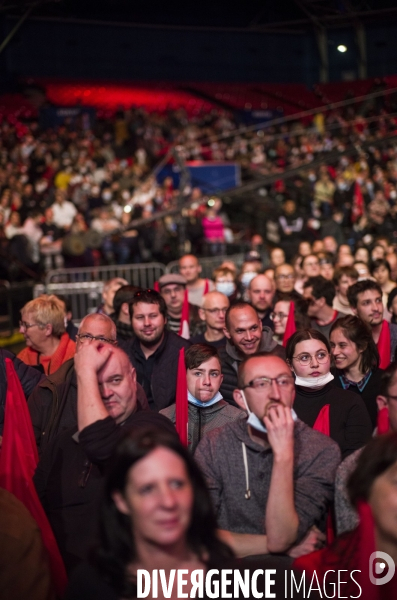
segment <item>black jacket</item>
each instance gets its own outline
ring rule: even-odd
[[[190,342],[186,340],[174,333],[165,329],[163,341],[155,353],[153,358],[154,362],[149,390],[145,388],[144,378],[145,360],[141,352],[139,339],[135,338],[119,345],[128,355],[137,373],[137,380],[143,387],[149,400],[149,405],[152,401],[152,409],[158,411],[171,405],[175,400],[179,351],[190,346]]]
[[[6,371],[5,359],[8,358],[12,360],[17,375],[20,381],[26,398],[28,398],[34,388],[44,376],[40,371],[33,367],[26,364],[15,356],[12,352],[2,349],[0,351],[0,436],[3,433],[5,410],[7,388]]]
[[[28,405],[37,446],[40,454],[44,452],[49,443],[62,432],[71,428],[77,428],[77,381],[74,366],[74,358],[67,361],[54,373],[43,379],[34,389],[28,400]],[[142,388],[138,383],[137,390],[137,401],[140,409],[148,409],[147,398]]]
[[[376,398],[380,391],[381,377],[384,369],[376,368],[372,372],[367,384],[361,392],[357,387],[353,385],[348,388],[348,391],[359,395],[362,399],[366,407],[370,417],[373,430],[377,425],[378,406],[377,408]],[[335,378],[333,382],[337,387],[342,388],[340,376],[343,372],[338,369],[334,368],[331,371]]]
[[[221,367],[223,376],[223,381],[220,390],[224,400],[233,406],[237,406],[233,398],[233,392],[237,387],[237,375],[238,367],[244,358],[228,340],[225,347],[219,349],[218,352],[221,363]],[[276,342],[272,337],[273,333],[270,328],[264,326],[261,341],[258,352],[271,352],[285,360],[285,349]]]

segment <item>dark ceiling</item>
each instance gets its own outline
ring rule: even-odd
[[[395,0],[247,0],[231,3],[202,0],[194,2],[187,0],[152,1],[116,0],[0,0],[0,14],[22,16],[29,8],[31,17],[49,17],[61,19],[82,19],[87,20],[129,23],[144,25],[212,28],[213,27],[277,31],[286,30],[305,31],[311,26],[332,27],[350,24],[359,21],[365,22],[379,20],[390,22],[397,21],[397,9]]]

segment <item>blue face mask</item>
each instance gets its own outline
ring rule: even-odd
[[[226,296],[230,296],[234,293],[235,289],[235,285],[234,282],[230,281],[226,281],[224,282],[217,282],[215,285],[216,290],[221,293],[225,294]]]
[[[217,393],[213,398],[206,402],[203,402],[197,399],[188,391],[188,402],[198,407],[203,408],[211,406],[223,399],[223,398],[219,391]]]
[[[249,408],[246,400],[244,391],[240,390],[248,415],[248,419],[247,422],[250,426],[256,430],[261,432],[267,434],[267,429],[263,423]],[[294,410],[291,407],[291,414],[294,421],[296,421],[298,417]]]

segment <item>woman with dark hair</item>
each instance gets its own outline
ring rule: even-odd
[[[386,259],[379,258],[373,261],[370,266],[370,270],[371,274],[375,279],[380,286],[382,290],[383,295],[386,296],[386,303],[388,294],[396,287],[396,283],[391,279],[391,269],[390,265]]]
[[[334,376],[330,372],[331,360],[329,342],[323,334],[313,329],[303,329],[293,334],[287,342],[286,351],[287,362],[295,376],[296,394],[294,404],[294,409],[300,419],[309,426],[327,435],[337,442],[344,458],[365,444],[371,436],[372,430],[370,419],[363,401],[357,395],[347,391],[337,389],[333,383]]]
[[[200,471],[190,454],[181,444],[176,435],[157,429],[142,429],[129,433],[120,441],[110,466],[104,488],[99,527],[100,543],[93,557],[93,565],[79,568],[71,580],[64,600],[116,600],[137,597],[137,569],[145,569],[151,573],[153,569],[164,569],[168,583],[171,569],[185,568],[190,572],[196,569],[207,570],[209,564],[232,558],[232,551],[216,536],[216,521],[212,508],[209,494]]]
[[[318,581],[327,581],[327,588],[324,592],[335,590],[340,569],[344,570],[347,575],[343,588],[343,597],[359,597],[365,600],[388,600],[397,597],[397,576],[394,572],[397,561],[397,527],[396,523],[397,489],[396,483],[397,473],[397,433],[392,433],[377,437],[370,441],[359,457],[357,465],[348,482],[348,491],[351,502],[359,512],[360,522],[357,528],[338,537],[331,546],[296,559],[293,565],[297,570],[305,571],[306,579],[310,580],[315,571]],[[387,563],[382,568],[376,560],[380,558]],[[374,552],[383,553],[383,556],[374,556]]]
[[[376,399],[380,386],[382,370],[379,366],[379,354],[371,332],[368,326],[357,316],[349,315],[337,320],[330,329],[330,344],[335,366],[331,371],[335,378],[334,381],[335,385],[360,395],[364,402],[370,417],[373,429],[377,426],[377,408]]]

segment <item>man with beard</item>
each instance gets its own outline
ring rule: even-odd
[[[166,328],[166,305],[164,299],[158,292],[151,290],[144,290],[136,293],[129,305],[130,309],[131,322],[135,338],[127,341],[121,345],[129,357],[132,364],[136,370],[138,383],[140,383],[146,393],[150,408],[157,411],[167,407],[175,401],[179,352],[182,347],[187,348],[191,343]]]
[[[258,315],[262,323],[262,326],[266,326],[273,329],[273,323],[270,317],[272,311],[273,299],[275,292],[274,284],[266,275],[258,275],[252,279],[248,287],[248,296],[251,303]]]
[[[377,346],[380,357],[380,367],[385,368],[396,359],[397,333],[397,325],[390,323],[383,319],[383,313],[382,290],[377,282],[370,280],[362,280],[349,287],[347,293],[347,297],[350,305],[354,313],[364,321],[371,329],[374,342]]]

